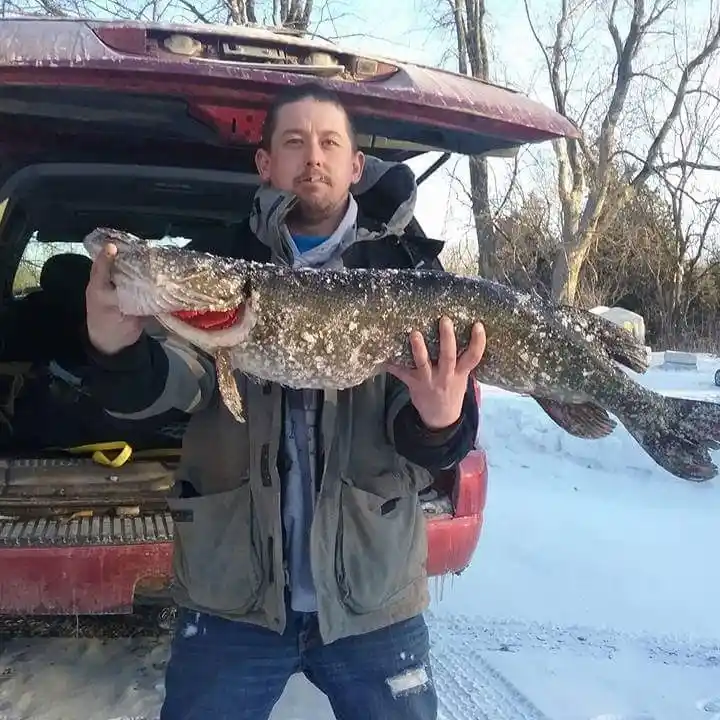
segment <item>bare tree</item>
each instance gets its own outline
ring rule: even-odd
[[[250,25],[258,24],[260,17],[260,24],[286,28],[303,31],[308,29],[313,8],[313,0],[272,0],[272,4],[265,2],[258,3],[254,0],[220,0],[220,7],[227,15],[227,24]],[[203,21],[202,17],[198,16],[198,20]],[[178,0],[184,4],[186,0]]]
[[[486,15],[485,0],[445,0],[447,3],[457,45],[457,59],[459,72],[486,81],[490,78],[489,58],[485,22]],[[471,203],[478,249],[478,270],[483,277],[496,278],[498,273],[496,237],[491,208],[488,166],[486,158],[472,155],[469,159],[470,189],[469,196]]]
[[[550,281],[549,272],[551,259],[556,244],[550,221],[550,199],[537,191],[526,195],[519,193],[513,204],[497,214],[494,220],[495,230],[499,239],[497,260],[503,280],[514,287],[529,292],[534,292],[545,297],[549,296]]]
[[[474,276],[477,272],[477,262],[475,250],[467,240],[453,243],[444,248],[442,256],[443,264],[446,270],[455,274],[465,276]]]
[[[672,249],[674,244],[674,231],[672,213],[667,194],[645,185],[620,208],[603,234],[591,247],[581,272],[578,294],[578,299],[587,305],[597,304],[610,305],[618,304],[645,315],[649,327],[659,334],[664,324],[660,320],[662,303],[661,298],[673,275]]]
[[[542,53],[556,110],[575,122],[585,131],[579,140],[558,140],[553,144],[557,166],[557,188],[562,216],[561,244],[553,267],[553,296],[559,301],[571,303],[575,300],[581,268],[591,246],[612,221],[613,216],[650,178],[671,167],[687,166],[690,160],[679,158],[663,163],[661,155],[688,95],[700,90],[697,78],[716,56],[720,47],[720,10],[708,1],[707,24],[697,49],[683,59],[678,47],[658,73],[636,67],[646,49],[657,50],[662,37],[677,38],[680,33],[671,20],[672,10],[683,10],[685,0],[629,0],[628,4],[613,0],[558,0],[560,11],[554,29],[554,39],[549,46],[541,39],[538,24],[531,16],[529,0],[524,0],[526,15],[537,44]],[[639,84],[645,94],[657,93],[668,107],[653,125],[653,134],[644,153],[624,139],[621,147],[619,136],[622,124],[633,122],[627,100]],[[592,35],[598,15],[602,18],[610,38],[613,57],[611,77],[602,80],[575,115],[571,106],[571,94],[580,66],[593,62],[597,68],[600,42]],[[623,153],[632,155],[637,165],[626,173],[623,182],[616,182],[618,160]],[[630,15],[625,33],[620,30],[623,12],[627,7]],[[595,113],[599,120],[596,133],[586,132]],[[604,111],[597,113],[597,104],[604,100],[606,104]],[[591,61],[584,49],[596,53]],[[716,170],[717,164],[702,164]],[[677,75],[676,81],[662,79]],[[583,48],[587,37],[593,40]],[[587,87],[587,76],[581,81]]]
[[[307,30],[309,25],[313,7],[313,0],[273,0],[272,20],[274,25],[300,30]],[[248,5],[252,3],[254,12],[254,8],[255,0],[246,0]]]
[[[305,32],[309,28],[314,9],[314,0],[2,0],[2,14],[27,14],[66,17],[80,16],[86,17],[131,19],[157,22],[162,20],[243,25],[270,25]]]
[[[665,334],[671,327],[678,330],[687,328],[689,308],[702,291],[704,278],[715,268],[718,248],[715,243],[720,225],[720,198],[716,192],[707,192],[702,172],[697,169],[705,166],[705,160],[714,154],[713,142],[720,136],[720,99],[710,82],[702,82],[697,91],[689,92],[670,134],[671,144],[676,150],[674,157],[661,148],[658,153],[659,175],[669,200],[673,231],[672,242],[668,250],[672,273],[660,299]]]

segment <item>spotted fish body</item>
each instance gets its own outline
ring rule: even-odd
[[[578,437],[597,438],[607,436],[616,426],[608,413],[614,414],[655,461],[670,472],[685,479],[705,480],[718,474],[708,452],[720,447],[720,405],[662,396],[635,382],[618,364],[641,373],[647,368],[646,350],[625,330],[586,311],[544,303],[541,299],[488,280],[432,271],[351,269],[329,270],[300,269],[216,257],[175,247],[152,247],[139,238],[115,230],[99,229],[86,238],[86,247],[94,257],[108,240],[118,247],[113,276],[121,311],[128,315],[154,315],[166,328],[216,357],[220,389],[226,404],[242,422],[243,411],[231,371],[294,388],[345,389],[358,385],[390,364],[414,365],[408,337],[413,329],[422,332],[431,358],[437,359],[439,348],[439,318],[446,314],[454,323],[459,353],[468,345],[472,326],[478,320],[486,327],[486,352],[473,374],[480,382],[534,397],[556,423]],[[189,311],[229,312],[242,308],[230,327],[206,331],[183,320],[178,314]]]

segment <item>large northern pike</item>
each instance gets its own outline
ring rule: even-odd
[[[708,480],[718,473],[708,451],[720,448],[720,404],[658,395],[636,382],[617,365],[642,373],[648,368],[647,350],[625,330],[589,312],[548,303],[495,282],[434,271],[346,269],[336,270],[299,269],[217,257],[172,246],[152,246],[129,233],[100,228],[88,235],[84,243],[93,258],[111,241],[118,249],[112,273],[121,311],[127,315],[155,317],[170,330],[215,357],[220,392],[227,407],[241,423],[245,417],[232,370],[294,388],[346,389],[382,371],[387,363],[414,365],[408,336],[413,329],[422,332],[433,361],[439,354],[439,318],[445,314],[454,322],[459,353],[468,345],[473,322],[482,321],[486,332],[486,351],[473,376],[481,382],[533,397],[554,421],[572,435],[583,438],[602,438],[617,426],[608,413],[614,414],[643,448],[661,467],[686,480]]]

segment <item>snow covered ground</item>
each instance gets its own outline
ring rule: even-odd
[[[482,438],[489,455],[491,475],[485,529],[473,564],[461,577],[436,583],[430,615],[441,720],[720,720],[720,491],[719,482],[697,485],[678,480],[656,467],[621,427],[605,440],[589,442],[572,438],[547,419],[532,400],[484,388]],[[111,640],[33,639],[9,641],[0,655],[0,720],[96,720],[155,719],[159,711],[167,643],[149,639]],[[712,376],[720,361],[702,356],[698,371],[671,371],[658,368],[656,364],[640,381],[666,393],[720,401]],[[302,677],[294,677],[273,714],[272,720],[332,720],[328,704]]]

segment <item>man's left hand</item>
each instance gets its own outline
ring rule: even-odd
[[[481,323],[475,323],[468,346],[460,356],[457,355],[457,346],[454,328],[451,320],[444,316],[440,319],[439,334],[439,352],[437,365],[431,363],[423,335],[416,331],[410,334],[410,341],[416,368],[390,365],[385,369],[408,386],[411,400],[425,425],[430,429],[437,430],[446,428],[457,422],[461,415],[469,375],[476,367],[482,358],[486,344],[485,330]]]

